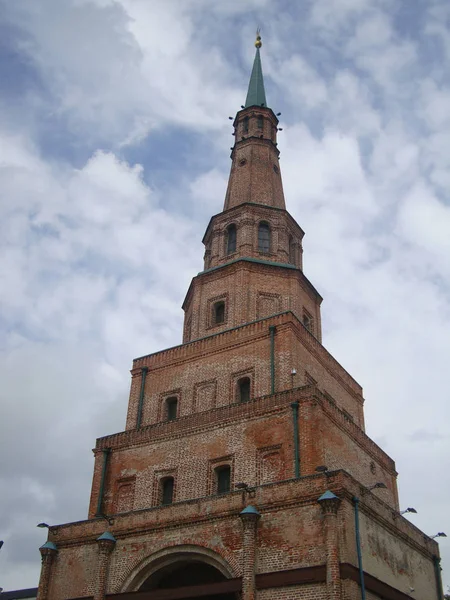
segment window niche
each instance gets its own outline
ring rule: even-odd
[[[231,488],[231,469],[230,465],[222,465],[215,468],[215,492],[218,494],[222,494],[230,492]]]
[[[237,382],[237,401],[241,403],[250,401],[251,385],[251,381],[249,377],[241,377]]]
[[[294,240],[292,236],[289,236],[288,248],[289,258],[289,263],[294,265],[296,264],[295,247]]]
[[[215,327],[222,325],[226,323],[228,319],[228,294],[223,294],[223,295],[212,298],[207,301],[207,322],[206,324],[207,328]]]
[[[302,320],[303,324],[307,330],[311,333],[314,333],[314,320],[311,314],[305,309],[303,309],[303,315]]]
[[[178,397],[174,396],[166,398],[165,405],[165,415],[167,421],[173,421],[177,419],[178,413]]]
[[[219,325],[224,323],[225,321],[225,301],[221,300],[221,301],[216,302],[213,304],[213,308],[212,321],[213,325]]]
[[[169,505],[173,503],[174,495],[174,477],[170,476],[168,477],[163,477],[160,481],[160,503],[163,505]]]
[[[271,240],[271,232],[269,224],[266,222],[261,222],[258,227],[258,252],[268,253],[270,252]]]
[[[227,227],[226,233],[226,254],[228,255],[236,252],[237,238],[237,230],[236,225],[232,224]]]

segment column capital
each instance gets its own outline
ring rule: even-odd
[[[111,553],[114,548],[116,543],[116,539],[114,537],[109,531],[105,531],[102,535],[97,538],[98,548],[99,546],[99,552],[107,554]]]
[[[44,545],[42,545],[39,549],[42,559],[42,561],[46,560],[47,561],[51,561],[56,556],[58,549],[57,551],[57,546],[52,542],[51,541],[47,541]]]
[[[341,501],[334,493],[330,491],[326,491],[318,500],[324,514],[327,515],[336,515]]]
[[[256,524],[258,520],[259,520],[261,516],[258,510],[254,506],[250,505],[241,511],[240,515],[239,515],[244,525],[249,524]]]

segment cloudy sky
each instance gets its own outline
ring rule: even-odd
[[[365,388],[367,433],[397,461],[401,507],[414,506],[419,512],[410,519],[429,535],[450,529],[447,495],[450,491],[450,33],[450,3],[444,0],[55,0],[0,0],[0,395],[0,539],[6,540],[0,555],[0,586],[7,589],[37,585],[40,566],[39,546],[46,540],[46,532],[35,528],[38,522],[61,523],[86,517],[96,437],[124,429],[132,358],[181,342],[182,302],[191,277],[202,269],[202,236],[210,216],[221,211],[230,164],[231,128],[229,119],[244,101],[254,52],[254,30],[259,23],[263,31],[262,59],[269,105],[282,113],[279,143],[285,192],[289,210],[305,230],[304,270],[323,296],[323,337],[325,345]],[[442,540],[444,580],[450,584],[450,541]]]

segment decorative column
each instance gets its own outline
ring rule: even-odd
[[[326,491],[318,500],[322,510],[324,518],[324,529],[326,549],[327,563],[326,581],[327,589],[327,596],[328,600],[341,600],[341,589],[340,566],[339,556],[338,535],[337,514],[340,502],[340,500],[335,494],[330,491]]]
[[[256,559],[257,525],[260,518],[260,514],[254,506],[249,505],[239,514],[243,525],[243,554],[242,587],[242,600],[254,600],[256,596],[255,589]]]
[[[94,600],[104,600],[106,595],[108,570],[110,555],[116,544],[116,540],[112,534],[108,531],[106,531],[97,539],[98,547],[98,558],[97,581],[94,597]]]
[[[39,548],[41,555],[41,561],[42,565],[37,596],[37,600],[47,600],[53,561],[57,553],[57,547],[53,542],[48,541]]]

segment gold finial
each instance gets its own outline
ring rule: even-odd
[[[260,47],[261,49],[262,44],[260,32],[260,28],[258,27],[256,32],[256,36],[255,47],[259,49]]]

